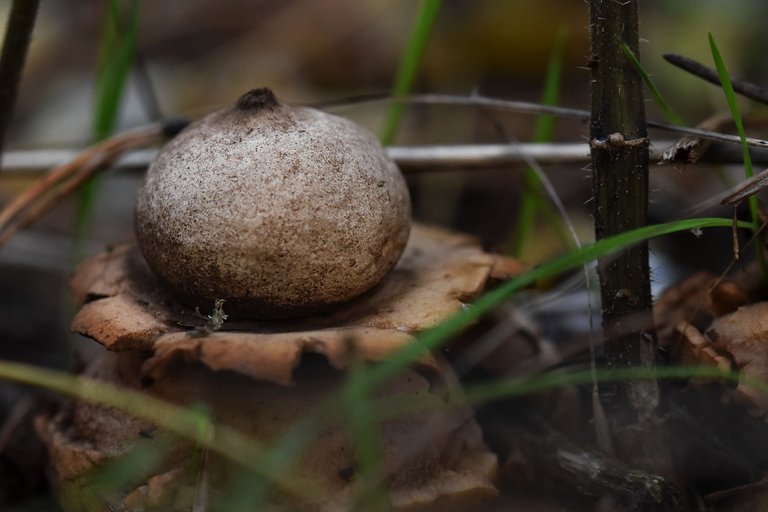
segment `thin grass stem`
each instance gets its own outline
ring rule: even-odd
[[[527,246],[536,221],[536,211],[543,210],[551,211],[550,205],[543,197],[540,176],[530,167],[523,172],[523,185],[514,238],[512,244],[512,254],[519,258]],[[567,31],[562,27],[557,32],[548,63],[542,96],[542,105],[556,105],[558,101],[563,57],[567,39]],[[554,115],[547,113],[542,113],[537,118],[534,130],[533,140],[537,143],[550,142],[554,131]],[[568,248],[572,247],[567,236],[560,239],[566,240]],[[558,233],[563,231],[557,223],[555,227]],[[556,215],[549,215],[548,219],[556,219]]]
[[[626,43],[624,42],[620,44],[624,53],[641,76],[646,86],[651,93],[656,103],[660,108],[664,114],[668,122],[677,126],[683,126],[686,124],[673,110],[663,98],[660,91],[645,68]]]
[[[746,142],[747,138],[732,82],[726,66],[712,34],[707,33],[711,51],[726,99],[734,121],[742,146],[743,160],[746,180],[753,177],[753,172],[749,148]],[[751,216],[753,233],[757,233],[760,227],[760,208],[756,196],[752,195],[747,199]],[[768,281],[768,265],[766,261],[763,245],[758,243],[755,247],[756,256],[760,269],[763,281]]]
[[[429,37],[442,4],[442,0],[423,0],[420,9],[406,47],[405,53],[398,70],[392,95],[396,98],[402,98],[411,92]],[[394,102],[389,108],[381,136],[382,143],[386,145],[391,144],[395,137],[404,111],[403,103]]]

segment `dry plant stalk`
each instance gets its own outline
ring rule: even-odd
[[[14,0],[10,10],[0,60],[0,152],[2,152],[6,132],[12,116],[24,65],[39,6],[39,0]]]

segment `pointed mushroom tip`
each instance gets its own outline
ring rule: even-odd
[[[267,107],[271,108],[277,106],[278,102],[273,92],[268,88],[257,88],[249,91],[242,95],[238,100],[236,106],[237,109],[243,111],[256,111]]]

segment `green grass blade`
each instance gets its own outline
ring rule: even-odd
[[[421,334],[414,343],[405,346],[380,364],[367,370],[367,379],[356,384],[371,387],[394,375],[465,328],[522,289],[541,279],[548,278],[579,267],[588,262],[621,250],[629,246],[651,238],[682,231],[712,227],[733,227],[733,220],[721,218],[696,218],[643,227],[601,240],[544,263],[536,268],[513,279],[482,296],[475,302],[437,326]],[[749,223],[739,222],[737,226],[748,229],[753,226]]]
[[[714,39],[710,32],[708,36],[711,51],[721,83],[723,91],[739,136],[742,142],[744,164],[746,177],[751,178],[753,174],[751,160],[746,142],[746,134],[737,101],[735,92],[733,88],[727,68]]]
[[[711,51],[721,83],[724,94],[730,110],[741,141],[745,175],[747,179],[753,177],[753,172],[749,148],[746,142],[746,135],[736,96],[727,68],[711,33],[707,33]],[[752,220],[752,227],[753,233],[757,233],[761,225],[759,204],[756,195],[748,197],[748,203]],[[756,255],[763,279],[768,281],[768,266],[766,262],[762,243],[755,244]]]
[[[120,17],[123,10],[121,0],[111,0],[102,49],[102,53],[96,87],[96,100],[92,125],[93,137],[97,140],[101,140],[113,133],[118,117],[119,109],[133,64],[138,37],[140,14],[140,4],[138,0],[131,0],[125,25],[121,23]]]
[[[642,78],[646,86],[651,93],[657,105],[659,106],[669,123],[678,126],[685,126],[685,122],[676,114],[664,99],[651,77],[632,50],[626,43],[622,43],[621,47],[625,55],[633,65]]]
[[[533,169],[527,168],[523,176],[523,190],[517,218],[517,223],[511,251],[516,257],[520,257],[527,246],[534,227],[536,210],[548,212],[547,218],[551,220],[558,218],[551,205],[544,197],[539,177]],[[563,58],[567,40],[567,29],[561,28],[557,32],[548,63],[542,96],[542,105],[556,105],[559,97]],[[533,138],[535,142],[549,142],[553,138],[555,117],[551,114],[540,114],[536,121]],[[573,242],[567,235],[559,222],[552,223],[567,247],[573,248]]]
[[[404,110],[404,105],[396,100],[410,94],[429,37],[442,4],[442,0],[423,0],[420,10],[408,41],[405,53],[398,70],[393,91],[394,100],[388,110],[381,136],[381,140],[384,145],[388,145],[393,142]]]
[[[547,105],[557,105],[559,98],[564,54],[568,38],[568,30],[564,27],[560,27],[556,33],[552,49],[548,61],[542,96],[542,104]],[[533,137],[535,142],[547,142],[552,140],[554,132],[555,118],[554,114],[548,114],[544,113],[539,115],[536,120]]]
[[[622,49],[627,57],[632,63],[642,78],[646,86],[651,93],[656,103],[660,108],[670,124],[678,126],[685,126],[685,122],[676,114],[666,102],[647,71],[645,69],[626,43],[622,43]],[[713,167],[712,171],[715,175],[727,188],[731,188],[734,184],[730,178],[726,175],[720,167]]]
[[[110,0],[108,7],[104,30],[100,46],[100,56],[95,88],[94,112],[92,122],[92,136],[95,141],[103,140],[113,132],[117,122],[120,107],[133,63],[138,37],[140,13],[140,0]],[[83,186],[79,196],[76,220],[76,231],[80,240],[84,236],[91,219],[98,187],[97,180],[92,179]],[[125,22],[121,19],[123,11],[127,13]]]

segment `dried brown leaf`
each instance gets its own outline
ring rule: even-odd
[[[710,325],[713,319],[736,310],[747,302],[748,294],[744,287],[735,281],[723,279],[710,273],[700,272],[665,290],[654,305],[654,317],[660,345],[670,349],[675,347],[681,332],[678,328],[681,322],[686,322],[698,329],[703,331]]]
[[[764,383],[768,383],[768,302],[760,302],[743,307],[732,313],[716,320],[706,334],[718,351],[729,354],[736,368],[752,379],[756,379]],[[741,381],[736,388],[737,395],[751,410],[754,414],[763,415],[768,413],[768,394]]]
[[[710,146],[711,141],[700,137],[690,135],[686,135],[678,140],[670,147],[664,151],[660,163],[670,163],[676,166],[683,166],[696,163]],[[709,131],[721,131],[733,125],[733,119],[730,113],[724,112],[711,116],[696,126],[697,128]]]

